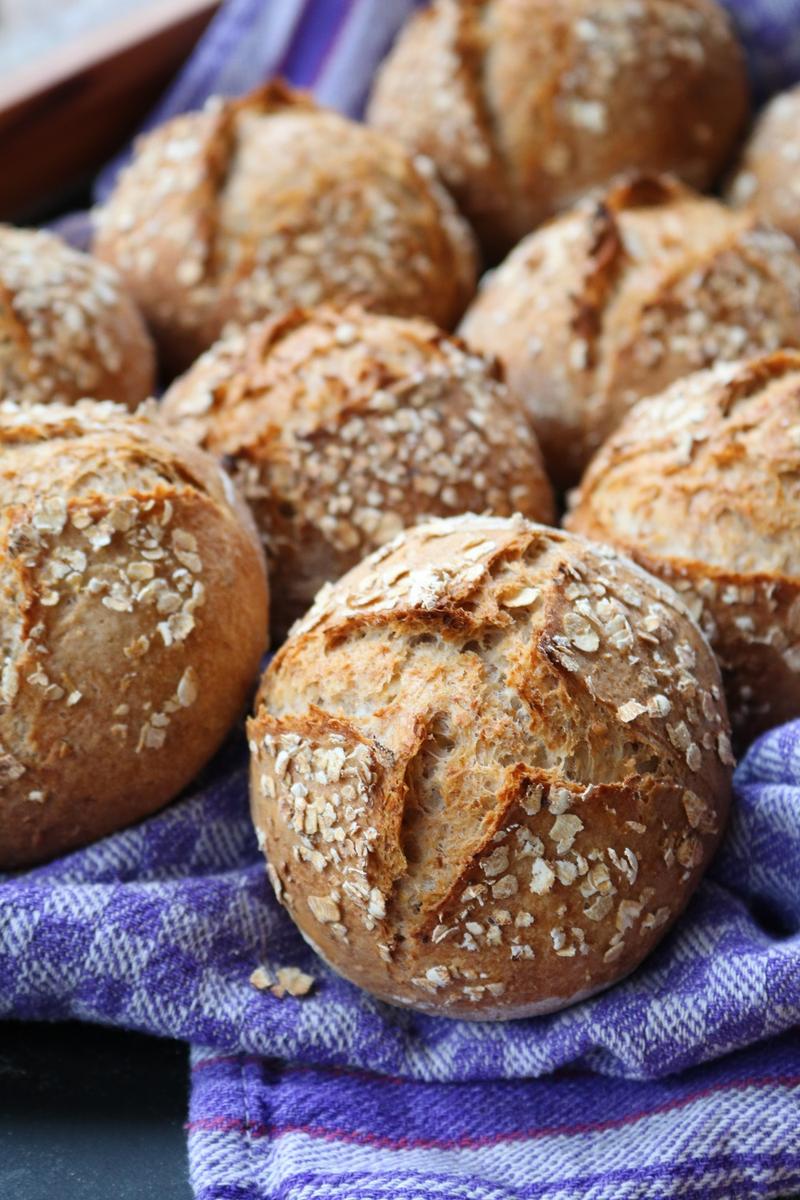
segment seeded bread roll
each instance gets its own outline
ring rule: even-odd
[[[763,110],[745,147],[741,161],[728,189],[728,200],[737,207],[750,207],[763,220],[783,230],[800,244],[800,86],[778,96]]]
[[[306,611],[322,583],[336,578],[422,515],[446,515],[474,509],[509,515],[518,510],[545,523],[554,519],[553,497],[536,441],[522,408],[504,385],[496,362],[479,356],[426,321],[372,315],[354,307],[342,312],[324,309],[299,311],[254,325],[211,348],[165,395],[161,413],[187,436],[223,458],[251,507],[265,543],[273,588],[273,632],[277,639]]]
[[[410,157],[396,141],[316,106],[310,98],[275,83],[242,99],[216,102],[204,111],[178,116],[140,140],[134,162],[123,174],[108,204],[98,214],[94,253],[118,267],[152,326],[168,368],[184,369],[219,336],[227,322],[244,323],[300,305],[357,302],[378,311],[427,316],[442,326],[453,327],[474,291],[476,266],[472,237],[426,159]]]
[[[553,1011],[614,983],[642,961],[682,910],[717,844],[727,813],[732,759],[719,671],[707,643],[675,593],[611,550],[524,520],[465,516],[410,529],[326,589],[265,672],[257,715],[250,722],[252,813],[274,889],[312,946],[340,973],[387,1001],[446,1015],[480,1019],[521,1017]]]
[[[266,641],[267,595],[263,558],[249,515],[213,458],[171,436],[145,415],[129,416],[117,405],[82,402],[75,406],[0,407],[0,868],[18,867],[62,853],[147,815],[173,798],[211,757],[247,700]]]
[[[20,404],[59,402],[70,404],[86,396],[115,401],[133,410],[153,393],[155,357],[153,345],[137,307],[122,288],[116,271],[73,249],[49,233],[0,225],[0,401],[7,399]]]
[[[679,382],[662,395],[638,404],[589,466],[567,521],[572,529],[616,545],[677,589],[703,626],[721,662],[733,724],[741,741],[800,713],[800,354],[773,355],[738,364],[726,364]]]
[[[486,283],[461,325],[463,336],[479,350],[498,355],[505,362],[509,384],[529,407],[550,474],[562,486],[574,485],[589,459],[637,399],[662,390],[678,378],[719,361],[800,345],[800,254],[786,235],[761,226],[750,213],[734,213],[713,199],[702,198],[670,180],[642,177],[615,184],[603,197],[588,201],[523,241]]]
[[[490,259],[495,259],[549,216],[573,203],[579,196],[627,168],[672,172],[702,191],[711,184],[728,160],[748,113],[747,83],[743,57],[723,8],[713,0],[639,0],[634,4],[611,0],[439,0],[409,23],[379,75],[369,108],[369,122],[432,158],[463,211],[472,222]]]

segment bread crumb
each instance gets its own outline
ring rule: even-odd
[[[271,989],[275,996],[282,997],[285,992],[294,997],[304,996],[310,992],[315,983],[314,978],[296,967],[285,967],[277,969],[278,984]]]
[[[262,966],[258,966],[251,974],[249,981],[252,986],[259,990],[265,990],[272,986],[275,981],[274,977],[268,969]]]
[[[299,997],[309,994],[315,983],[314,978],[296,967],[292,966],[278,968],[274,975],[268,967],[259,966],[252,973],[250,977],[250,984],[261,991],[269,990],[275,997],[280,999],[287,994],[294,997]]]

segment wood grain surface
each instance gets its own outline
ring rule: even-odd
[[[160,0],[116,20],[0,79],[0,220],[35,220],[54,214],[84,188],[93,174],[129,137],[190,52],[218,5],[205,0]]]

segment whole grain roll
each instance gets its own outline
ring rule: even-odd
[[[368,553],[423,516],[455,514],[475,508],[509,516],[517,510],[544,523],[554,519],[553,497],[535,437],[521,406],[504,384],[496,362],[479,356],[426,321],[374,315],[352,307],[342,312],[326,308],[299,311],[251,326],[214,346],[165,394],[161,412],[189,438],[222,457],[251,506],[267,552],[272,585],[273,631],[277,639],[306,611],[322,583],[339,577]]]
[[[740,162],[728,188],[728,200],[737,207],[749,207],[763,220],[783,230],[800,243],[800,86],[774,97],[762,112],[746,145]]]
[[[0,868],[19,867],[72,849],[153,812],[175,796],[210,758],[245,705],[266,642],[267,594],[263,557],[249,515],[213,458],[171,436],[143,413],[133,417],[115,405],[81,402],[75,406],[0,407]]]
[[[520,1017],[552,1011],[606,987],[632,970],[662,937],[686,903],[717,843],[726,819],[732,759],[718,667],[703,636],[675,593],[611,550],[530,522],[467,515],[410,529],[324,591],[265,673],[256,717],[250,721],[252,813],[273,886],[306,938],[337,971],[385,1000],[447,1015],[479,1019]]]
[[[0,401],[7,399],[19,404],[73,403],[85,396],[114,401],[133,409],[153,393],[156,354],[138,308],[123,289],[117,271],[72,248],[50,233],[0,225]]]
[[[637,399],[658,392],[682,376],[724,360],[800,345],[800,253],[786,235],[761,226],[752,214],[731,211],[715,200],[701,197],[665,178],[638,177],[614,184],[603,196],[587,201],[523,241],[487,281],[461,325],[463,336],[479,350],[498,355],[505,363],[509,384],[529,407],[550,474],[562,486],[575,484],[590,457]]]
[[[314,104],[310,98],[276,83],[237,101],[215,101],[203,111],[178,116],[139,140],[136,157],[122,176],[109,202],[98,213],[94,253],[117,267],[148,318],[168,369],[182,370],[217,339],[228,322],[244,323],[300,305],[357,302],[372,309],[404,315],[425,315],[446,328],[455,324],[474,290],[476,265],[472,236],[436,177],[430,161],[412,157],[394,140]]]
[[[616,546],[678,590],[707,633],[721,664],[734,728],[742,742],[769,727],[800,715],[800,354],[768,356],[699,373],[636,406],[592,462],[573,501],[568,527]]]
[[[491,258],[499,257],[526,233],[594,187],[627,168],[673,172],[700,190],[707,188],[724,168],[746,119],[748,106],[745,64],[724,9],[711,0],[440,0],[410,21],[379,75],[369,108],[369,122],[432,158]]]

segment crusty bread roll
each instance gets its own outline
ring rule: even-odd
[[[769,356],[702,372],[637,405],[589,466],[568,518],[570,528],[616,545],[678,589],[702,624],[721,662],[734,727],[741,740],[800,714],[800,354]]]
[[[523,241],[487,282],[462,323],[461,332],[475,348],[498,355],[505,364],[510,385],[529,407],[550,474],[562,486],[574,484],[591,456],[639,397],[660,391],[678,378],[719,361],[800,345],[800,254],[786,235],[761,227],[750,213],[734,213],[714,199],[702,198],[666,178],[639,177],[614,184],[603,196],[587,201]]]
[[[134,408],[154,392],[155,350],[138,309],[123,289],[115,270],[72,248],[50,233],[0,225],[0,401],[7,399],[20,404],[59,402],[70,404],[87,395]]]
[[[718,841],[726,818],[732,760],[718,667],[704,638],[675,593],[612,551],[525,520],[463,516],[410,529],[323,592],[265,673],[256,717],[249,722],[252,813],[273,886],[306,938],[337,971],[386,1000],[448,1015],[487,1020],[549,1012],[604,988],[632,970],[656,944],[686,903]]]
[[[726,163],[746,119],[748,104],[744,61],[725,12],[714,0],[573,0],[438,0],[409,23],[378,77],[369,108],[370,123],[430,156],[476,230],[490,258],[499,256],[543,220],[624,169],[672,171],[700,190],[710,185]]]
[[[0,868],[18,867],[63,852],[143,817],[174,797],[209,759],[244,706],[266,642],[267,594],[263,557],[247,511],[213,458],[169,435],[143,413],[132,417],[117,405],[79,402],[76,406],[0,407]]]
[[[554,520],[553,498],[535,438],[523,410],[502,381],[496,362],[477,355],[426,321],[374,315],[352,307],[342,312],[326,308],[301,311],[256,324],[211,348],[165,395],[161,412],[188,437],[223,457],[251,507],[265,542],[272,584],[273,632],[278,639],[309,606],[322,583],[337,578],[370,552],[424,515],[447,515],[473,509],[509,515],[518,510],[544,523]]]
[[[167,367],[183,370],[219,336],[227,322],[243,323],[302,304],[359,302],[368,308],[405,315],[425,315],[444,327],[453,327],[474,290],[476,266],[473,239],[427,160],[411,157],[392,139],[317,106],[304,95],[275,83],[242,99],[216,102],[204,111],[176,117],[140,140],[133,163],[123,174],[108,204],[98,212],[94,253],[118,267],[153,328]]]
[[[728,188],[728,200],[737,207],[751,207],[761,219],[781,228],[800,243],[800,86],[774,97],[762,112],[746,145],[741,160]]]

